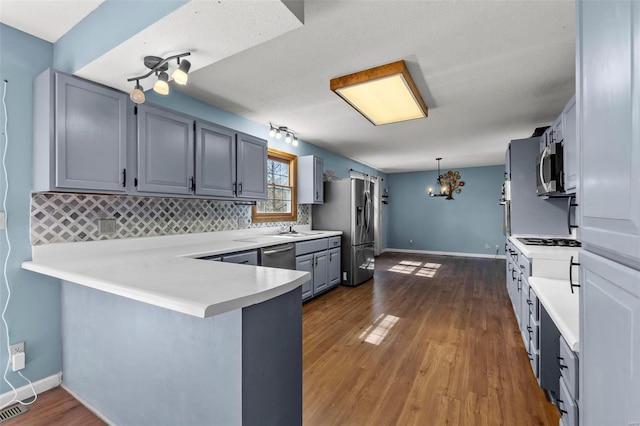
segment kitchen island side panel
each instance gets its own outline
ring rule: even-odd
[[[242,425],[278,426],[283,425],[291,426],[302,425],[302,305],[299,301],[302,299],[301,286],[280,296],[261,303],[247,307],[242,310],[242,344],[243,348],[242,363],[243,390],[242,395]]]
[[[208,318],[198,318],[63,281],[62,294],[63,385],[100,414],[116,424],[141,426],[146,425],[213,424],[242,425],[242,310],[236,310]]]

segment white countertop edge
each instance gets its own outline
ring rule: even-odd
[[[540,301],[571,349],[578,354],[579,350],[579,288],[574,289],[574,293],[571,294],[568,280],[562,280],[534,277],[529,277],[528,282],[535,292]]]
[[[32,247],[33,260],[22,262],[22,268],[31,271],[120,296],[201,318],[205,318],[266,301],[292,290],[308,281],[310,274],[302,271],[278,269],[274,275],[274,269],[265,267],[192,260],[196,258],[255,249],[289,243],[293,243],[342,235],[340,231],[310,230],[309,226],[296,226],[295,230],[314,233],[294,238],[285,238],[273,236],[279,228],[267,228],[127,239],[119,239],[89,242],[48,244]],[[220,280],[212,291],[210,277],[215,277],[219,273],[226,274],[228,282]],[[182,276],[190,280],[189,288],[184,291],[178,287]]]
[[[26,261],[21,264],[23,269],[60,279],[72,283],[119,296],[201,318],[206,318],[230,311],[246,307],[263,302],[286,293],[305,283],[309,278],[310,273],[299,271],[292,271],[302,275],[291,280],[254,293],[209,304],[205,303],[199,303],[189,299],[179,299],[174,296],[168,297],[159,293],[155,293],[117,284],[90,276],[69,272],[56,268],[38,264],[31,261]],[[250,265],[237,265],[243,268],[258,268]],[[212,266],[216,265],[212,261]]]

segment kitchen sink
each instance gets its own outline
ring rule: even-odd
[[[273,237],[280,238],[286,238],[291,239],[307,237],[308,236],[321,234],[321,232],[296,232],[294,233],[280,233],[272,235]]]

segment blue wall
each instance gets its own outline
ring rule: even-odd
[[[29,379],[36,380],[55,374],[62,370],[60,319],[60,285],[58,281],[41,275],[22,270],[20,263],[31,258],[29,219],[30,215],[30,193],[32,185],[32,87],[33,79],[52,64],[53,48],[51,44],[4,25],[0,23],[0,80],[7,80],[6,102],[8,113],[8,139],[7,170],[9,177],[9,186],[7,208],[7,223],[11,249],[7,272],[11,293],[11,297],[6,316],[9,327],[10,342],[26,341],[27,366],[23,373]],[[3,325],[0,340],[0,366],[4,372],[7,361],[7,351],[5,330]],[[26,385],[25,381],[9,369],[8,377],[15,387]],[[8,249],[5,239],[6,231],[0,231],[2,262]],[[0,292],[0,300],[3,308],[8,294],[3,277]],[[10,391],[8,386],[3,381],[0,385],[0,394]],[[4,195],[5,181],[3,176],[0,195]],[[5,123],[4,114],[0,114],[2,129]],[[4,134],[0,146],[4,148]]]
[[[387,175],[390,196],[388,208],[390,219],[388,230],[388,248],[393,249],[400,249],[468,253],[492,255],[496,254],[496,245],[500,246],[500,253],[503,254],[505,237],[502,233],[502,215],[499,203],[504,173],[504,166],[495,166],[458,169],[465,184],[461,193],[454,195],[455,200],[447,200],[442,197],[427,197],[427,187],[436,187],[437,171],[432,171],[392,174]],[[484,248],[485,244],[490,244],[489,250]],[[408,241],[413,239],[413,245]]]

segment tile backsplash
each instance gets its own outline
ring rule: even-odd
[[[207,232],[288,225],[292,222],[251,223],[251,205],[236,205],[231,201],[195,199],[63,193],[41,192],[31,194],[31,245],[38,245],[52,243],[90,241]],[[116,218],[116,233],[109,235],[99,235],[98,220],[105,218]],[[309,225],[310,205],[298,205],[298,225]]]

